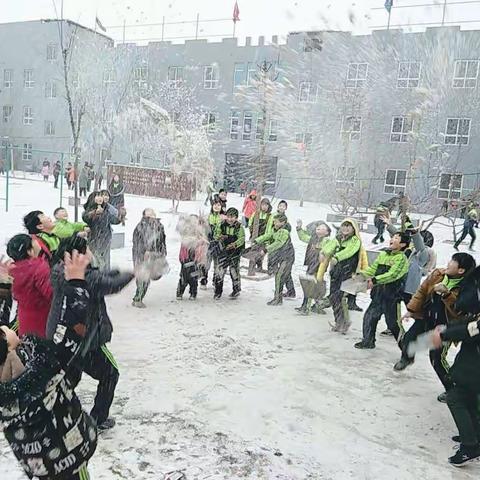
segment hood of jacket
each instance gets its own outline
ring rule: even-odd
[[[357,272],[368,268],[368,256],[366,250],[363,245],[361,237],[360,230],[357,220],[353,218],[346,218],[342,223],[342,224],[347,222],[351,224],[354,229],[354,234],[360,241],[361,245],[359,255],[359,264],[358,262]]]

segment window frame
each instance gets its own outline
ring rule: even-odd
[[[254,86],[254,82],[258,80],[255,77],[256,73],[257,75],[258,68],[257,64],[254,62],[247,62],[246,67],[246,72],[245,85],[248,87],[252,87]]]
[[[268,129],[268,141],[271,142],[277,142],[278,140],[278,120],[276,119],[271,119],[269,120]]]
[[[236,88],[240,88],[246,84],[246,64],[244,63],[239,62],[234,64],[233,86],[234,90]],[[241,81],[237,83],[237,73],[241,73],[242,79],[241,77]]]
[[[30,126],[33,124],[34,118],[33,107],[29,106],[23,106],[23,125],[27,125]],[[27,108],[29,112],[29,114],[27,114],[27,113]]]
[[[423,67],[422,62],[413,60],[407,60],[405,61],[399,61],[398,69],[397,74],[397,88],[402,89],[415,88],[419,88],[421,79],[422,67]],[[411,70],[413,65],[418,65],[419,67],[418,73],[418,77],[413,77],[411,74]],[[400,76],[402,65],[408,65],[408,70],[406,78]],[[400,82],[406,82],[405,85],[401,85]],[[413,82],[418,82],[415,84],[410,84]]]
[[[183,84],[184,80],[184,66],[177,66],[173,65],[175,66],[169,66],[168,68],[167,79],[169,87],[173,89],[179,89],[182,84]],[[175,72],[175,75],[172,75],[176,78],[171,78],[171,72]],[[180,75],[178,74],[181,73]]]
[[[405,193],[406,189],[407,181],[407,177],[408,171],[404,169],[390,168],[385,170],[384,189],[384,194],[394,195],[401,193]],[[387,183],[388,176],[389,172],[394,172],[395,177],[394,179],[394,183]],[[404,184],[398,183],[398,177],[400,172],[404,173]]]
[[[34,75],[34,70],[32,69],[24,69],[24,87],[25,89],[29,89],[34,88],[35,84]],[[30,77],[28,80],[27,77],[27,73],[28,73]]]
[[[316,103],[318,95],[318,85],[310,80],[303,80],[299,82],[298,103],[308,104],[312,104]],[[306,92],[307,93],[305,101],[302,98],[302,92]],[[306,91],[303,87],[307,86]]]
[[[413,131],[414,123],[413,119],[407,115],[394,115],[392,117],[390,133],[390,143],[395,143],[404,144],[408,142]],[[401,119],[402,123],[401,124],[401,130],[398,132],[394,132],[393,128],[394,128],[396,118],[397,119]],[[410,130],[404,132],[404,127],[410,123]],[[398,136],[398,140],[393,139],[394,136]]]
[[[205,129],[207,133],[215,133],[217,128],[217,118],[218,116],[216,112],[209,111],[203,113],[202,124],[202,125]],[[212,123],[211,120],[212,117],[214,120]]]
[[[218,64],[213,64],[209,65],[204,65],[203,85],[204,90],[215,90],[219,88],[220,70]],[[209,69],[211,74],[209,79],[208,75]]]
[[[5,89],[9,89],[13,88],[14,82],[14,70],[12,69],[4,69],[3,84],[3,85]],[[7,80],[7,73],[9,78]]]
[[[48,43],[47,46],[46,56],[46,60],[52,62],[57,60],[58,56],[58,44],[56,43]]]
[[[335,168],[335,184],[337,187],[341,186],[354,187],[357,178],[358,172],[357,167],[347,166],[343,165]],[[353,177],[349,177],[351,176],[346,174],[349,174],[353,172]],[[340,172],[343,175],[339,175]]]
[[[365,87],[367,83],[368,78],[369,66],[369,62],[350,62],[348,65],[346,78],[345,83],[346,88],[356,89]],[[364,65],[366,66],[365,73],[365,78],[359,78],[359,72],[360,66]],[[354,65],[356,69],[356,73],[355,78],[350,78],[350,70]],[[348,81],[349,82],[353,82],[353,85],[349,85]]]
[[[253,111],[249,110],[245,110],[243,113],[242,132],[242,141],[250,141],[252,138],[253,129],[254,121],[254,115]],[[247,119],[249,122],[249,126],[247,129]]]
[[[446,122],[444,138],[444,145],[455,146],[459,145],[463,145],[468,146],[469,144],[471,128],[471,122],[472,124],[471,118],[465,117],[447,117]],[[459,135],[460,123],[462,121],[468,121],[468,131],[467,135]],[[458,121],[457,126],[455,134],[448,134],[448,129],[449,121]],[[447,137],[454,137],[455,142],[447,142]],[[466,143],[460,142],[459,143],[459,139],[467,137],[465,138],[467,139]]]
[[[45,82],[45,88],[44,92],[46,100],[47,99],[53,99],[57,98],[57,85],[55,81],[51,80]]]
[[[240,131],[240,125],[241,111],[239,110],[231,109],[230,114],[230,140],[237,140],[239,139]],[[236,125],[234,127],[234,120],[236,121]]]
[[[44,136],[55,136],[55,126],[54,121],[50,120],[45,120],[44,123]]]
[[[454,65],[454,70],[452,82],[452,88],[459,89],[472,89],[476,88],[478,80],[480,61],[477,59],[456,59]],[[476,73],[475,77],[468,77],[468,68],[471,63],[476,63]],[[457,75],[457,66],[465,62],[465,75],[461,77]],[[474,81],[469,85],[467,87],[467,82]],[[463,84],[461,85],[457,82],[462,82]]]
[[[134,85],[138,88],[140,88],[144,87],[148,85],[148,75],[149,73],[148,69],[148,65],[138,65],[134,67],[133,76],[133,81]]]
[[[13,113],[13,105],[3,105],[2,108],[2,123],[3,123],[7,124],[11,122],[12,117]],[[5,115],[7,110],[5,110],[9,108],[9,114],[7,115]]]
[[[33,158],[33,144],[31,143],[25,143],[23,144],[22,153],[22,161],[31,161]]]
[[[363,121],[362,116],[354,115],[345,115],[342,120],[341,135],[348,135],[350,141],[360,141],[362,136],[362,127]],[[346,121],[351,118],[352,120],[352,128],[358,120],[360,124],[359,130],[346,130],[345,127]]]
[[[463,189],[464,181],[464,173],[450,173],[442,172],[439,176],[439,181],[437,191],[437,198],[441,200],[455,200],[461,198]],[[448,190],[440,188],[442,184],[442,176],[446,176],[446,175],[450,177],[448,184],[449,186]],[[460,188],[456,189],[451,189],[453,177],[460,177]],[[441,196],[440,193],[443,192],[447,192],[447,196]],[[453,192],[456,196],[451,196]]]

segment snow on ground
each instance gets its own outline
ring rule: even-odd
[[[299,302],[288,301],[281,307],[268,307],[265,302],[272,297],[273,281],[243,281],[242,295],[236,302],[226,299],[214,304],[211,289],[200,292],[198,302],[175,301],[175,291],[179,269],[178,261],[179,239],[175,233],[176,217],[168,212],[169,200],[127,196],[126,249],[113,251],[113,264],[131,269],[131,235],[144,207],[154,207],[166,226],[168,255],[172,270],[167,277],[153,284],[146,298],[147,310],[139,311],[130,306],[134,285],[108,301],[115,330],[111,347],[120,365],[121,375],[112,412],[117,420],[116,429],[102,435],[91,468],[94,480],[119,479],[162,479],[165,472],[183,470],[188,479],[275,479],[290,480],[323,479],[408,480],[412,478],[460,480],[478,478],[480,466],[471,465],[459,472],[445,462],[453,452],[450,438],[456,431],[447,407],[435,400],[442,388],[428,362],[427,355],[420,355],[415,365],[398,375],[391,368],[400,355],[392,339],[379,337],[374,351],[357,351],[352,344],[361,337],[362,314],[354,312],[352,330],[345,336],[330,332],[331,312],[326,316],[299,317],[293,309]],[[49,184],[20,179],[12,180],[10,213],[5,214],[2,200],[5,196],[4,179],[0,179],[0,252],[4,252],[6,239],[21,230],[21,216],[35,207],[51,213],[58,204],[58,192]],[[24,479],[5,440],[0,439],[0,479]],[[306,223],[326,216],[328,207],[311,204],[302,208],[292,201],[288,213],[292,224],[299,217]],[[440,265],[452,254],[452,247],[438,241],[450,236],[448,229],[435,228]],[[80,387],[80,395],[87,409],[92,405],[96,384],[85,376]],[[202,201],[181,203],[180,212],[197,213],[205,210]],[[302,271],[304,246],[294,237],[297,250],[296,274]],[[232,195],[229,203],[240,207],[242,199]],[[368,305],[368,298],[364,295],[359,299],[362,306]],[[226,293],[230,293],[230,283],[226,280]]]

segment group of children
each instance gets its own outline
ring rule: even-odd
[[[151,280],[159,279],[168,269],[165,230],[152,209],[145,209],[133,237],[133,258],[136,274],[109,269],[111,225],[122,221],[125,213],[110,204],[108,192],[94,192],[85,205],[84,222],[69,222],[66,210],[59,208],[54,211],[55,222],[41,211],[32,211],[23,218],[27,233],[14,236],[6,245],[10,262],[0,262],[0,376],[0,417],[6,426],[5,434],[27,475],[45,479],[88,478],[86,466],[96,446],[96,429],[110,429],[115,423],[109,414],[119,376],[118,365],[106,345],[111,341],[113,329],[105,302],[105,296],[119,292],[135,278],[138,283],[132,306],[145,308],[143,301]],[[419,335],[431,330],[430,362],[445,390],[437,399],[447,403],[459,431],[460,448],[448,461],[457,467],[480,457],[480,419],[476,403],[480,390],[477,368],[480,364],[480,270],[471,254],[458,252],[453,255],[446,268],[437,270],[431,232],[416,230],[410,222],[397,231],[385,211],[375,218],[379,234],[375,240],[385,241],[385,230],[390,234],[389,247],[382,250],[370,266],[356,220],[346,218],[337,228],[334,236],[331,227],[321,220],[305,226],[297,220],[296,230],[299,240],[307,244],[304,262],[307,272],[299,277],[304,299],[296,311],[302,314],[325,314],[325,309],[332,307],[334,320],[333,331],[345,334],[350,326],[349,310],[356,309],[355,296],[357,292],[370,290],[371,301],[363,317],[362,340],[353,345],[360,350],[375,349],[377,324],[383,315],[400,351],[400,357],[393,367],[398,373],[413,364],[417,352],[414,347]],[[227,206],[227,193],[223,190],[212,197],[209,218],[196,215],[181,217],[177,229],[181,239],[179,258],[181,266],[176,299],[181,300],[188,286],[191,300],[197,299],[198,288],[206,288],[213,264],[213,299],[220,300],[223,294],[225,275],[230,274],[232,284],[231,299],[237,299],[241,291],[240,261],[243,255],[261,272],[267,255],[267,273],[275,278],[274,296],[267,305],[282,305],[284,297],[296,297],[292,271],[295,260],[291,226],[286,215],[288,202],[280,201],[275,214],[269,199],[258,200],[254,191],[244,199],[243,220],[236,208]],[[83,372],[100,382],[91,415],[84,413],[74,392]],[[40,454],[34,457],[17,445],[29,439],[17,437],[19,429],[26,427],[32,432],[39,421],[48,424],[44,432],[35,434],[38,439],[47,432],[52,446],[40,444]],[[70,424],[54,434],[51,430],[66,409],[76,417],[75,445],[69,444]],[[451,344],[462,340],[461,350],[451,368],[445,356]],[[17,322],[10,322],[13,295],[18,305]],[[405,331],[404,324],[412,319],[414,323]],[[402,301],[408,313],[401,315]],[[42,402],[42,408],[35,409],[36,401]],[[250,231],[248,249],[246,227]],[[20,410],[12,408],[17,400]]]

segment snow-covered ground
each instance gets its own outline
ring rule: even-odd
[[[268,307],[265,302],[272,297],[273,281],[243,281],[241,298],[233,302],[226,299],[214,304],[211,289],[200,292],[198,302],[175,301],[175,291],[179,269],[178,261],[179,239],[175,232],[177,217],[169,213],[170,201],[127,196],[126,248],[112,252],[113,263],[123,268],[131,268],[131,238],[133,230],[145,207],[154,207],[166,227],[168,255],[172,270],[167,277],[153,284],[146,298],[147,310],[139,311],[130,306],[134,285],[108,301],[115,330],[111,347],[120,365],[121,375],[112,412],[117,420],[117,428],[101,436],[91,469],[93,479],[162,479],[165,472],[183,470],[188,479],[357,479],[478,479],[480,466],[471,465],[459,472],[445,462],[453,452],[450,438],[456,431],[447,407],[435,399],[442,389],[425,355],[420,355],[414,366],[399,375],[391,369],[400,354],[392,339],[379,337],[375,351],[358,351],[352,345],[360,338],[362,314],[354,312],[352,330],[345,336],[329,332],[333,315],[301,317],[293,309],[299,302],[288,301],[281,307]],[[0,252],[4,252],[6,239],[22,230],[21,216],[33,208],[51,213],[58,205],[58,191],[49,184],[20,179],[12,180],[10,213],[4,211],[5,184],[3,176],[0,180]],[[10,480],[24,478],[6,442],[0,437],[0,478]],[[306,222],[326,218],[327,206],[308,204],[302,208],[292,201],[288,213],[292,224],[299,217]],[[445,264],[453,249],[440,241],[451,236],[447,228],[434,228],[440,264]],[[80,387],[80,395],[86,408],[91,407],[96,384],[85,376]],[[197,213],[205,210],[202,201],[181,203],[180,212]],[[296,274],[302,272],[304,248],[294,234],[297,251]],[[240,207],[243,200],[232,195],[228,203]],[[365,308],[368,298],[362,295],[359,303]],[[227,279],[226,294],[231,288]]]

